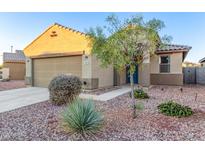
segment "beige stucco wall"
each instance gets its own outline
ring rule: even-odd
[[[92,78],[92,58],[91,57],[93,56],[89,55],[83,55],[82,58],[82,78]]]
[[[98,87],[102,87],[111,86],[113,85],[113,67],[111,66],[107,68],[103,68],[100,66],[100,62],[95,58],[97,57],[89,55],[86,60],[86,62],[83,62],[82,71],[83,69],[82,76],[83,78],[87,78],[98,79],[99,83],[98,82]],[[158,55],[154,55],[149,59],[148,59],[141,64],[138,69],[138,80],[140,85],[145,86],[149,86],[151,81],[150,82],[150,74],[160,74],[159,71],[159,62],[160,58]],[[170,70],[171,72],[167,74],[182,74],[182,53],[176,53],[174,54],[170,54]],[[118,72],[120,77],[120,81],[119,81],[121,85],[126,83],[126,71],[125,69]],[[83,61],[85,61],[85,57],[83,55]]]
[[[31,77],[32,75],[32,59],[27,57],[26,58],[26,77]]]
[[[144,56],[144,61],[143,59],[142,65],[141,63],[138,67],[138,82],[141,86],[145,86],[146,87],[150,85],[150,59],[151,61],[150,56],[150,55],[147,51]]]
[[[24,80],[25,78],[25,69],[26,71],[25,67],[25,63],[11,62],[5,62],[3,65],[4,68],[9,68],[9,79],[14,80]]]
[[[182,53],[174,53],[176,54],[172,54],[171,57],[170,64],[171,68],[170,69],[171,73],[176,74],[181,74],[182,72],[182,57],[183,59]]]
[[[105,87],[113,86],[114,82],[113,84],[114,73],[113,66],[111,65],[106,68],[104,68],[100,65],[100,61],[96,58],[97,57],[93,55],[91,56],[92,60],[92,78],[98,78],[99,80],[99,88],[104,87]]]
[[[182,65],[183,57],[182,53],[169,53],[171,54],[166,54],[154,55],[151,57],[150,68],[151,75],[150,76],[150,83],[154,85],[183,85],[183,78]],[[160,56],[164,56],[162,55],[170,55],[170,73],[160,73],[159,67],[160,61]]]
[[[138,70],[138,81],[141,86],[145,86],[146,87],[150,85],[150,63],[143,63],[139,65]]]
[[[99,86],[99,79],[97,78],[94,79],[92,76],[92,55],[88,54],[90,55],[83,55],[82,58],[82,76],[83,88],[90,90],[95,89],[97,89]]]
[[[44,54],[59,53],[66,53],[80,51],[85,51],[86,53],[90,53],[90,45],[89,47],[90,40],[82,33],[65,27],[57,24],[55,24],[51,26],[40,35],[28,45],[25,47],[24,52],[27,57],[36,56]]]
[[[181,74],[182,72],[182,53],[174,53],[170,54],[166,54],[154,55],[150,58],[150,70],[151,74],[160,73],[159,70],[160,56],[165,55],[170,55],[170,73],[173,74]]]
[[[83,55],[82,58],[82,80],[86,82],[87,85],[85,87],[88,89],[93,89],[97,88],[113,86],[114,71],[112,66],[110,66],[107,68],[102,67],[99,60],[97,60],[96,56],[92,55]]]
[[[32,59],[28,57],[26,57],[26,70],[25,81],[27,85],[32,85]]]
[[[159,56],[157,55],[152,55],[150,59],[150,64],[151,62],[150,69],[150,73],[159,73]]]

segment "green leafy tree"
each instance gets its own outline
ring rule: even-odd
[[[109,65],[113,65],[114,68],[118,70],[124,69],[125,67],[129,68],[130,79],[131,89],[131,95],[133,106],[133,117],[136,117],[136,111],[134,108],[135,104],[134,93],[134,84],[133,75],[135,71],[137,65],[141,64],[145,60],[156,51],[156,48],[161,44],[161,40],[158,33],[161,29],[165,27],[164,23],[160,20],[154,19],[145,22],[142,16],[136,15],[124,20],[121,20],[113,14],[106,18],[107,26],[91,28],[87,31],[88,36],[89,34],[90,45],[92,48],[92,52],[101,62],[102,66],[106,67]],[[170,38],[166,36],[163,38],[167,43]]]

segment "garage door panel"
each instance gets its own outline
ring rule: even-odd
[[[34,86],[41,87],[47,87],[50,82],[53,78],[54,77],[61,74],[72,74],[77,76],[81,78],[82,74],[82,56],[75,56],[71,57],[67,57],[51,58],[37,59],[33,59],[33,76]]]

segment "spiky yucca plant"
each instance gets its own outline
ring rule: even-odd
[[[86,100],[76,99],[70,104],[68,106],[64,112],[63,113],[63,118],[65,125],[66,126],[67,126],[69,130],[75,133],[79,133],[84,136],[88,135],[92,135],[98,131],[101,127],[103,123],[103,118],[100,112],[96,111],[94,104],[92,100]]]

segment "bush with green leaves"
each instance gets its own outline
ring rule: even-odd
[[[51,80],[51,81],[48,87],[50,96],[50,102],[56,105],[60,105],[72,102],[80,93],[81,92],[82,84],[79,78],[75,76],[71,75],[60,75],[55,77]]]
[[[134,92],[134,97],[138,99],[148,99],[149,98],[148,94],[141,89],[136,89]]]
[[[168,116],[184,117],[186,117],[192,115],[193,113],[192,109],[190,107],[181,105],[173,101],[170,101],[163,103],[159,105],[158,104],[158,108],[160,112],[161,113]]]
[[[88,135],[92,135],[97,132],[99,131],[103,124],[103,117],[100,112],[96,111],[96,109],[92,100],[86,100],[76,99],[70,104],[68,106],[64,112],[63,113],[63,118],[65,125],[70,131],[74,133],[78,133],[84,136]]]

